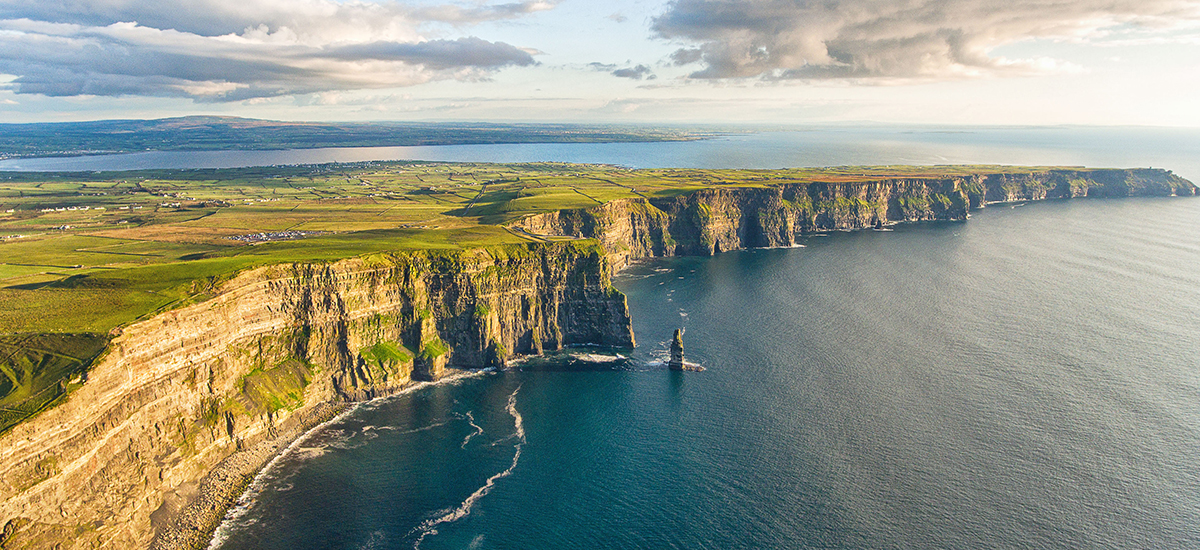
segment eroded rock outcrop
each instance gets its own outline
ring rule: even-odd
[[[64,403],[14,428],[0,439],[0,525],[7,525],[5,548],[147,548],[159,533],[158,547],[187,547],[206,539],[222,506],[219,500],[196,506],[199,482],[209,472],[220,474],[204,482],[237,489],[279,446],[271,441],[329,417],[339,409],[329,405],[393,393],[415,379],[435,379],[447,368],[500,366],[516,353],[537,353],[579,343],[631,347],[634,339],[624,296],[610,285],[611,268],[595,243],[558,243],[465,251],[388,254],[324,264],[283,265],[256,269],[237,276],[212,300],[163,314],[127,327],[90,371],[88,382]],[[248,463],[229,466],[230,455]]]
[[[683,329],[676,329],[670,347],[670,354],[668,364],[668,368],[672,370],[684,370],[686,364],[684,360],[684,349],[682,341]]]

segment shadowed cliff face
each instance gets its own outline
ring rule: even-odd
[[[891,178],[869,181],[788,184],[755,188],[745,187],[711,188],[668,199],[626,199],[583,210],[570,210],[531,216],[513,225],[534,235],[564,235],[601,240],[617,269],[638,258],[683,255],[707,255],[737,249],[795,245],[797,236],[807,232],[860,229],[900,222],[967,219],[969,210],[994,202],[1059,198],[1196,195],[1195,185],[1164,170],[1138,169],[1134,170],[1053,170],[1023,174],[983,174],[950,178]]]
[[[415,379],[437,379],[446,367],[476,368],[501,365],[516,353],[533,353],[579,343],[632,347],[633,336],[624,296],[610,286],[610,269],[596,244],[558,243],[473,251],[382,255],[328,264],[275,266],[244,273],[228,283],[214,300],[162,314],[126,328],[92,370],[87,383],[62,404],[14,428],[0,440],[0,526],[9,525],[5,548],[88,548],[104,543],[117,548],[145,548],[164,527],[179,524],[181,512],[197,493],[197,482],[226,457],[331,414],[330,404],[394,393]],[[182,517],[186,530],[172,529],[156,546],[181,548],[207,538],[213,518]],[[242,479],[215,480],[236,487]]]

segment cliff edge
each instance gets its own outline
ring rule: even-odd
[[[895,177],[754,186],[711,187],[668,198],[639,198],[614,200],[592,208],[567,210],[530,216],[513,223],[513,227],[535,236],[567,236],[600,240],[617,270],[640,258],[685,255],[708,255],[736,249],[792,246],[803,233],[860,229],[905,222],[967,219],[970,210],[1001,202],[1089,197],[1196,196],[1196,185],[1168,171],[1157,169],[1056,169],[1023,173],[996,172],[950,177]]]
[[[1029,172],[707,187],[671,196],[617,199],[594,207],[527,216],[511,225],[512,231],[545,242],[464,250],[374,254],[338,262],[282,264],[245,271],[224,284],[211,300],[161,314],[126,327],[87,373],[87,381],[64,402],[0,435],[0,548],[190,548],[205,545],[222,512],[258,468],[292,438],[353,402],[396,392],[416,380],[436,380],[449,368],[503,367],[513,355],[541,353],[577,343],[633,347],[634,336],[624,295],[611,286],[612,271],[640,258],[682,255],[708,255],[734,249],[793,245],[806,232],[858,229],[910,221],[966,219],[970,210],[993,202],[1100,196],[1196,195],[1196,186],[1163,170],[1063,170]],[[548,236],[594,239],[552,243]]]
[[[187,548],[205,544],[226,503],[208,503],[198,512],[199,481],[210,471],[224,472],[215,482],[236,494],[257,468],[281,445],[276,440],[332,415],[338,404],[393,393],[415,380],[435,380],[449,367],[476,368],[504,365],[510,357],[582,343],[630,347],[635,343],[624,296],[610,285],[611,268],[595,243],[572,242],[461,251],[384,254],[326,264],[294,264],[255,269],[237,276],[212,300],[159,315],[126,328],[88,374],[88,381],[64,403],[21,424],[0,438],[0,525],[5,525],[3,548],[146,548]],[[232,456],[245,462],[241,467],[217,467]]]

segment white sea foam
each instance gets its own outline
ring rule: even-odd
[[[460,448],[465,449],[466,445],[476,436],[483,434],[484,431],[482,427],[476,424],[473,417],[472,412],[468,411],[466,414],[466,419],[475,430],[464,438]]]
[[[619,354],[611,355],[604,354],[578,353],[571,353],[570,357],[576,360],[593,363],[607,363],[616,362],[625,359],[625,357]]]
[[[324,445],[319,447],[305,446],[306,442],[329,426],[343,421],[360,408],[377,406],[384,401],[428,387],[441,384],[456,385],[466,379],[481,376],[493,371],[489,369],[480,371],[466,372],[449,376],[435,382],[419,382],[391,396],[381,397],[365,402],[356,403],[342,413],[314,427],[292,442],[261,469],[243,493],[229,510],[214,533],[206,550],[217,550],[227,541],[236,529],[255,524],[257,520],[246,517],[257,501],[257,497],[272,483],[281,480],[276,474],[276,468],[285,459],[297,458],[303,460],[319,456],[327,452],[327,448],[336,445]],[[430,426],[416,430],[430,429],[437,426]]]
[[[798,243],[788,245],[773,246],[765,247],[756,247],[755,249],[769,250],[778,249],[788,249],[805,248],[806,245]],[[818,236],[824,236],[823,234]]]
[[[383,426],[375,428],[376,430],[383,431],[395,431],[397,435],[403,435],[417,433],[431,430],[443,426],[447,425],[450,421],[443,421],[416,428],[406,429],[402,430],[399,426]]]
[[[521,387],[519,387],[510,395],[506,409],[514,420],[514,436],[517,440],[512,461],[508,468],[488,478],[484,485],[476,490],[461,503],[457,508],[440,511],[438,517],[427,520],[417,527],[413,532],[420,532],[413,546],[414,550],[418,550],[424,539],[428,536],[437,534],[437,525],[454,522],[469,515],[475,503],[488,494],[494,488],[497,481],[509,476],[518,464],[526,438],[522,417],[515,407],[515,399]]]
[[[384,548],[387,540],[386,533],[380,530],[378,530],[373,532],[367,541],[362,545],[361,550],[374,550],[378,548]]]

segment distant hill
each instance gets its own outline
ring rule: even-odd
[[[421,123],[380,122],[376,123],[329,123],[273,121],[221,116],[189,116],[150,120],[116,120],[58,123],[0,124],[0,158],[86,155],[146,151],[162,151],[250,149],[255,150],[308,148],[518,143],[618,142],[642,142],[692,140],[712,136],[711,132],[649,127],[561,124]]]

